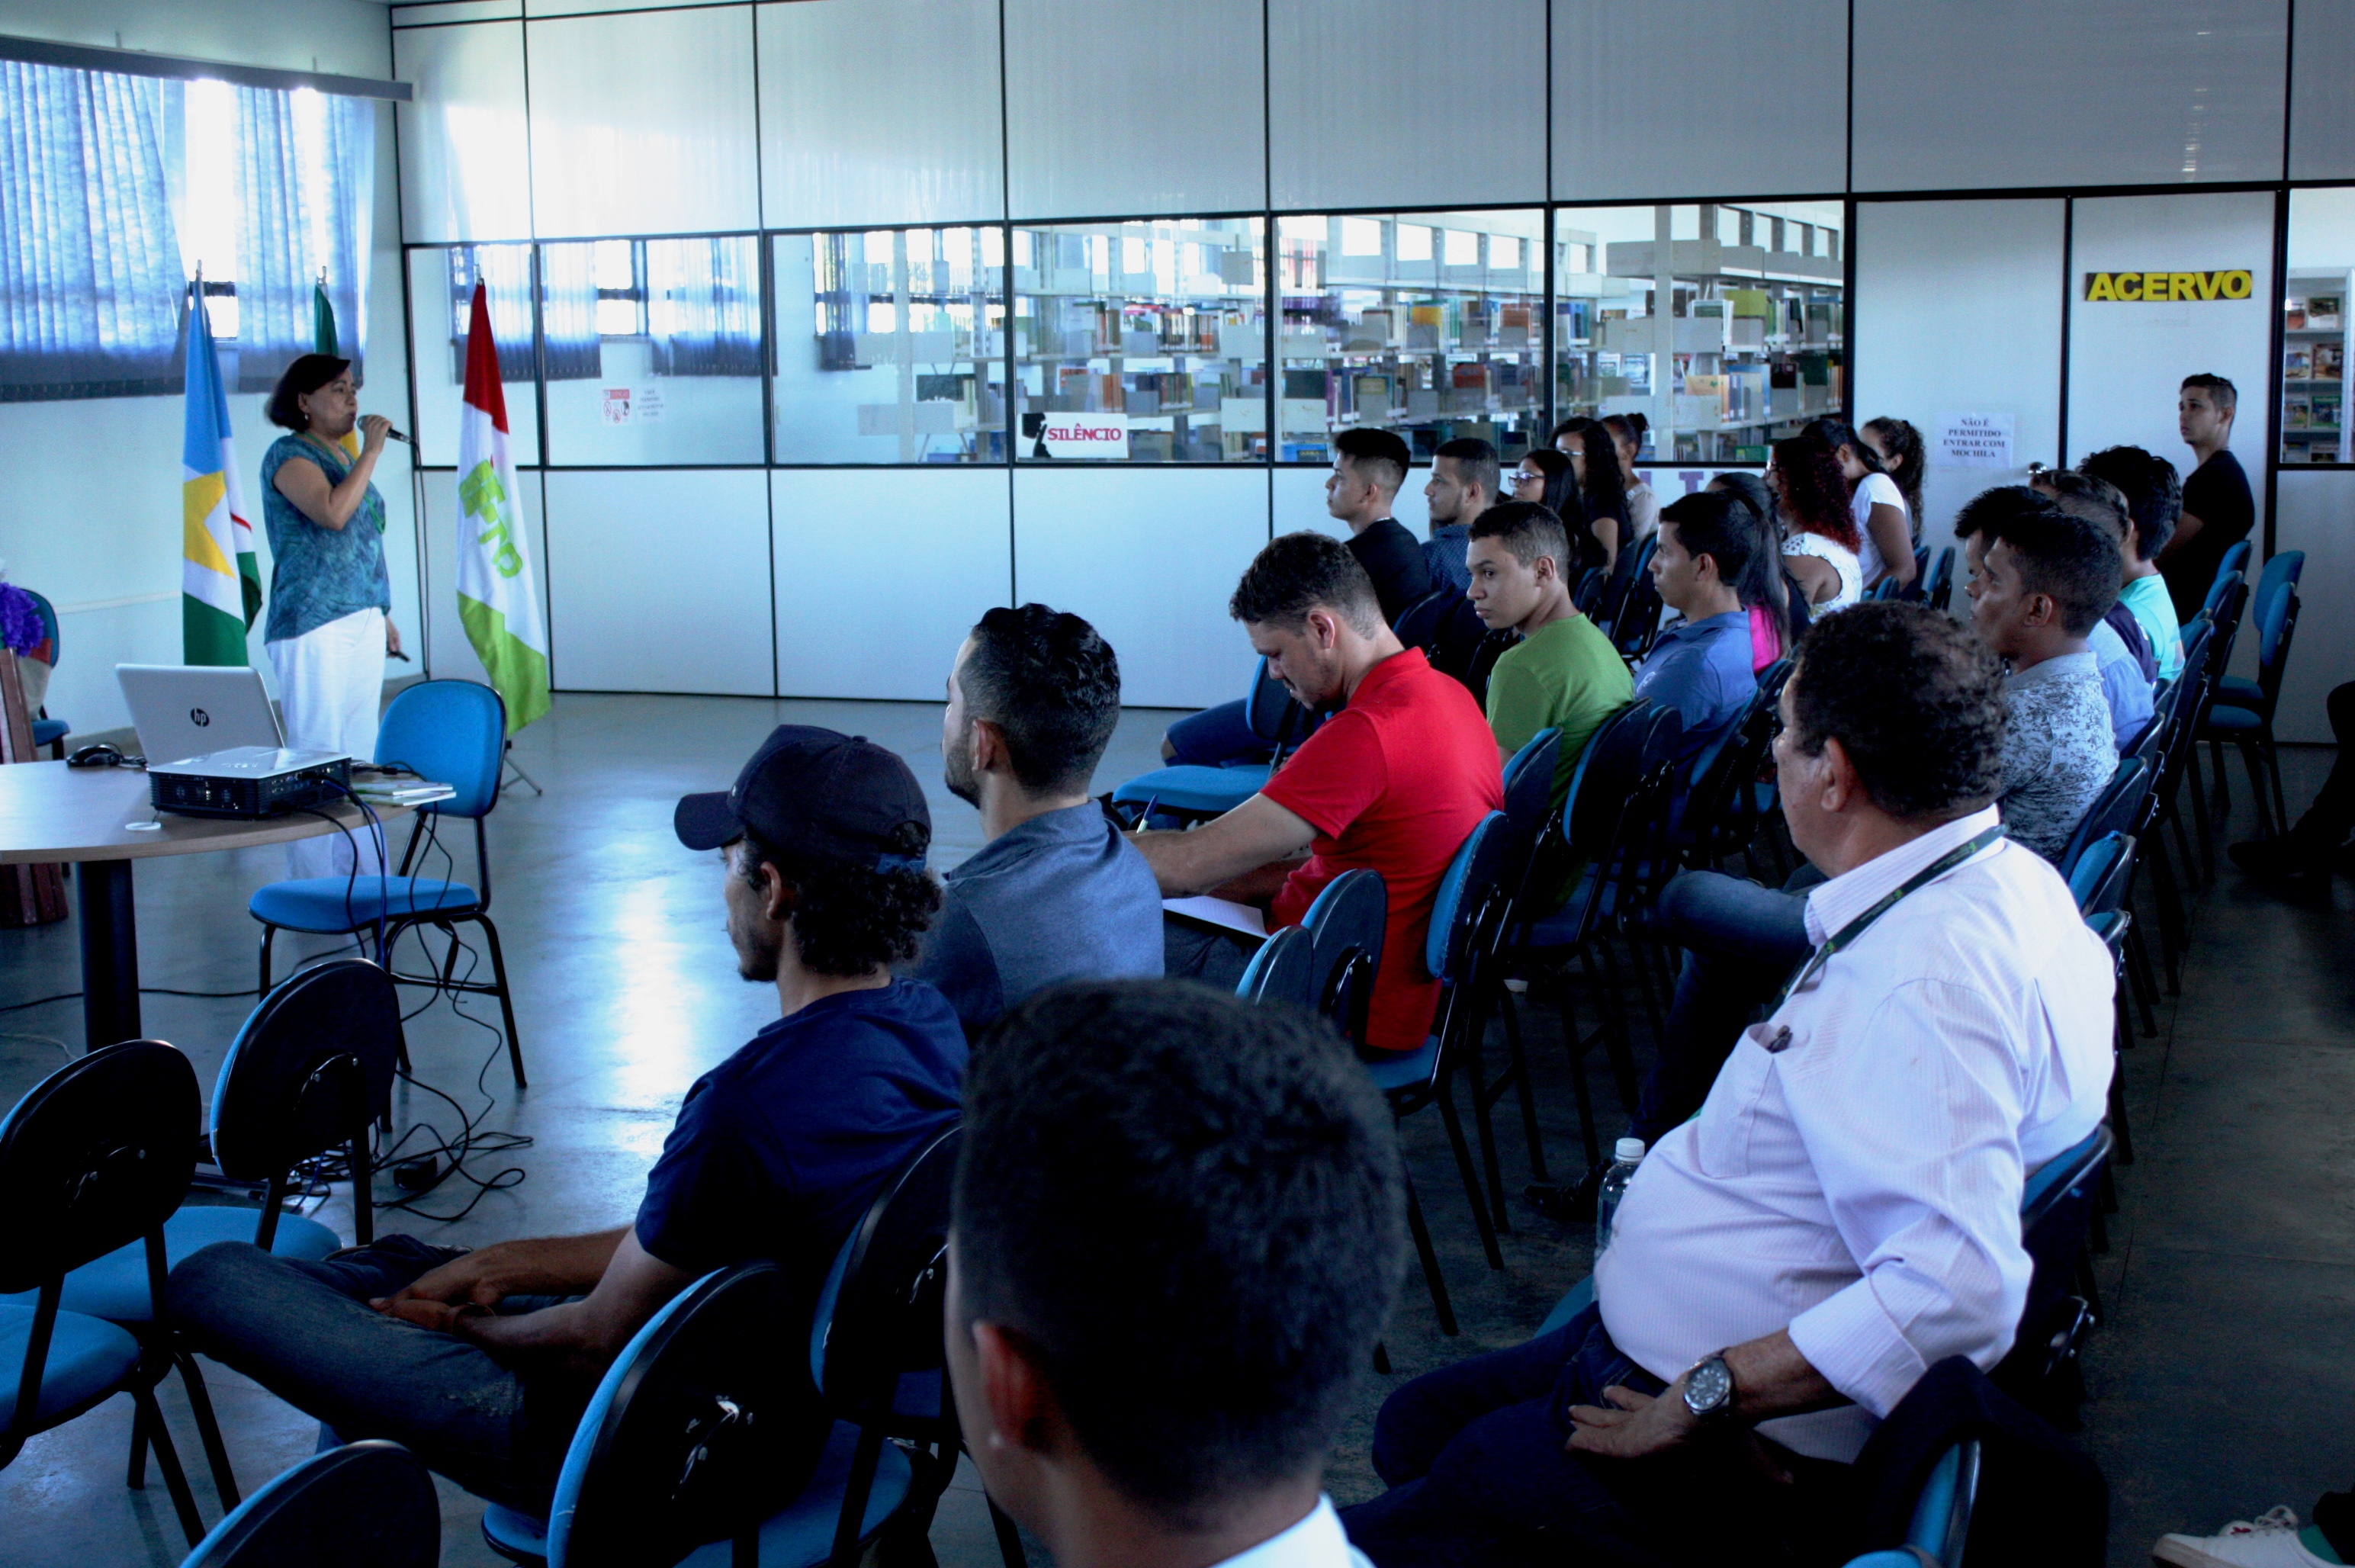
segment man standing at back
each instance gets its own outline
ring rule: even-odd
[[[1132,982],[1060,987],[1018,1009],[977,1048],[956,1175],[943,1326],[948,1372],[973,1459],[993,1502],[1042,1541],[1062,1568],[1362,1568],[1321,1488],[1327,1457],[1397,1289],[1404,1259],[1404,1179],[1388,1112],[1362,1068],[1315,1019],[1178,985]]]
[[[1162,971],[1162,909],[1152,870],[1089,795],[1092,773],[1119,720],[1120,677],[1114,652],[1082,618],[1032,603],[989,611],[964,641],[948,678],[942,744],[947,787],[980,811],[988,843],[944,878],[944,901],[912,973],[947,996],[968,1034],[977,1033],[1031,992],[1071,977],[1157,976]]]
[[[1355,428],[1343,431],[1334,439],[1335,460],[1326,488],[1328,515],[1348,526],[1352,536],[1346,544],[1372,583],[1384,624],[1391,624],[1435,586],[1421,546],[1391,514],[1396,493],[1406,478],[1411,456],[1403,439],[1388,431]]]
[[[1469,573],[1466,558],[1470,524],[1499,500],[1500,465],[1496,449],[1486,440],[1459,437],[1441,444],[1435,451],[1431,477],[1424,491],[1429,512],[1429,539],[1422,547],[1433,587],[1451,586],[1461,592],[1469,588]]]
[[[1484,624],[1518,633],[1521,639],[1497,659],[1486,691],[1487,714],[1500,753],[1508,760],[1544,728],[1561,731],[1550,799],[1552,811],[1561,810],[1581,755],[1595,732],[1633,699],[1633,679],[1610,641],[1572,602],[1566,573],[1573,562],[1564,525],[1550,509],[1533,503],[1511,502],[1488,508],[1472,523],[1468,550],[1471,571],[1470,601]]]
[[[2229,548],[2248,537],[2254,521],[2254,504],[2246,474],[2229,446],[2238,400],[2234,384],[2222,376],[2201,373],[2185,379],[2179,398],[2179,432],[2198,460],[2193,472],[2182,484],[2181,516],[2172,538],[2157,557],[2179,623],[2198,616]]]
[[[1439,884],[1454,855],[1486,814],[1502,806],[1501,769],[1495,739],[1465,686],[1433,669],[1420,650],[1405,648],[1380,617],[1371,585],[1349,551],[1328,536],[1305,530],[1274,539],[1246,570],[1229,607],[1273,675],[1311,711],[1337,710],[1241,805],[1188,832],[1143,832],[1135,837],[1167,897],[1211,892],[1265,910],[1268,930],[1299,923],[1322,888],[1348,870],[1364,866],[1380,873],[1389,902],[1383,951],[1372,991],[1367,1042],[1388,1051],[1418,1050],[1425,1041],[1442,987],[1422,970],[1423,947]],[[1231,987],[1241,976],[1250,948],[1229,933],[1173,918],[1167,930],[1167,969]]]

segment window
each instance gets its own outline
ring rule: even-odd
[[[1263,460],[1268,455],[1264,220],[1252,217],[1022,227],[1013,230],[1015,409],[1022,458],[1216,463]]]
[[[2285,464],[2343,464],[2349,461],[2345,398],[2350,286],[2355,283],[2355,187],[2292,190],[2284,308],[2281,461]]]
[[[1838,412],[1843,396],[1844,293],[1838,243],[1843,208],[1836,201],[1661,207],[1636,206],[1555,211],[1554,368],[1555,419],[1641,412],[1650,422],[1650,456],[1663,462],[1764,463],[1770,443],[1811,419]]]
[[[1540,329],[1543,305],[1543,212],[1532,209],[1372,218],[1289,216],[1278,219],[1278,268],[1283,313],[1278,414],[1281,461],[1321,464],[1331,461],[1331,437],[1345,427],[1395,429],[1420,458],[1452,438],[1489,440],[1509,462],[1544,436]]]
[[[1000,463],[1006,459],[1004,230],[992,226],[775,235],[772,240],[777,323],[773,387],[775,457],[782,463]]]

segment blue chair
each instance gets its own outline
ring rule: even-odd
[[[1386,889],[1378,871],[1363,868],[1343,872],[1317,894],[1299,923],[1313,941],[1316,1008],[1357,1050],[1367,1050],[1367,1029],[1374,981],[1383,955],[1388,911]]]
[[[1927,547],[1916,547],[1913,552],[1913,576],[1897,595],[1902,601],[1917,603],[1924,602],[1929,589],[1930,553]]]
[[[1253,734],[1268,742],[1273,756],[1268,762],[1221,765],[1178,764],[1150,771],[1119,785],[1112,794],[1113,805],[1135,825],[1144,825],[1146,817],[1169,817],[1175,826],[1216,817],[1241,804],[1263,787],[1285,752],[1299,743],[1316,726],[1309,714],[1292,697],[1288,689],[1269,675],[1266,658],[1258,659],[1245,703],[1245,720]]]
[[[0,1188],[11,1195],[11,1243],[0,1253],[0,1293],[36,1292],[35,1306],[0,1304],[0,1467],[13,1462],[29,1438],[63,1424],[123,1392],[134,1404],[134,1430],[153,1445],[186,1539],[193,1548],[205,1531],[154,1392],[168,1367],[126,1328],[60,1307],[65,1279],[69,1273],[129,1243],[143,1247],[150,1317],[159,1317],[165,1273],[163,1225],[183,1200],[192,1179],[200,1105],[195,1072],[180,1051],[158,1040],[133,1040],[90,1051],[33,1087],[0,1124]]]
[[[2056,866],[2065,880],[2073,879],[2077,864],[2092,844],[2108,836],[2132,834],[2155,781],[2146,758],[2138,752],[2121,757],[2111,780],[2082,816]]]
[[[180,1568],[291,1568],[293,1564],[335,1563],[340,1568],[434,1568],[440,1560],[440,1504],[431,1473],[408,1449],[387,1440],[368,1440],[317,1454],[276,1477],[227,1515],[183,1562]]]
[[[2245,538],[2232,545],[2220,559],[2219,568],[2203,603],[2203,609],[2212,609],[2219,601],[2220,592],[2228,583],[2243,579],[2254,554],[2254,541]]]
[[[1949,611],[1954,588],[1956,550],[1951,544],[1940,551],[1928,574],[1923,596],[1930,606],[1943,613]]]
[[[1550,727],[1539,731],[1506,763],[1502,774],[1508,839],[1500,880],[1508,898],[1500,934],[1514,924],[1514,912],[1550,899],[1556,890],[1534,886],[1540,846],[1551,816],[1551,793],[1560,758],[1561,731]],[[1514,997],[1498,965],[1490,965],[1491,1004],[1503,1022],[1508,1055],[1508,1070],[1487,1087],[1479,1110],[1484,1139],[1487,1137],[1490,1110],[1509,1085],[1518,1091],[1532,1179],[1550,1180]],[[1501,1217],[1505,1210],[1499,1198],[1496,1209]],[[1483,1042],[1475,1040],[1471,1049],[1477,1053]]]
[[[1756,689],[1748,703],[1717,742],[1695,759],[1690,785],[1682,795],[1670,841],[1682,864],[1692,869],[1719,869],[1735,854],[1748,854],[1774,803],[1773,784],[1765,780],[1781,691],[1792,667],[1790,659],[1778,659],[1758,674]]]
[[[375,959],[399,982],[498,997],[513,1079],[518,1089],[527,1085],[499,936],[487,913],[491,891],[484,820],[497,803],[505,745],[505,706],[495,688],[474,682],[437,679],[405,688],[389,706],[379,730],[376,759],[379,764],[399,764],[429,780],[450,784],[456,792],[451,798],[420,806],[397,875],[301,879],[271,883],[251,896],[249,912],[265,928],[259,955],[261,992],[270,992],[272,944],[281,928],[318,934],[351,935],[373,929],[377,935]],[[469,819],[473,824],[479,887],[413,875],[430,828],[443,816]],[[450,948],[439,976],[406,976],[392,965],[389,954],[400,933],[414,926],[432,926],[449,938]],[[494,968],[490,984],[464,978],[456,973],[460,923],[481,927]]]
[[[388,1111],[401,1034],[398,999],[389,978],[375,964],[346,957],[301,971],[261,1001],[233,1040],[214,1086],[208,1132],[211,1157],[225,1177],[265,1189],[260,1210],[240,1205],[181,1206],[162,1225],[165,1271],[216,1242],[246,1242],[282,1257],[317,1262],[343,1245],[334,1230],[305,1216],[282,1214],[298,1165],[323,1154],[340,1153],[352,1173],[357,1241],[373,1240],[369,1125]],[[133,1242],[74,1270],[63,1280],[62,1308],[122,1325],[180,1369],[223,1505],[236,1506],[238,1489],[197,1360],[152,1311],[143,1242]],[[138,1476],[144,1466],[143,1437],[134,1431],[131,1474]],[[33,1306],[30,1295],[0,1300]]]
[[[51,603],[37,592],[25,589],[42,622],[45,633],[44,645],[34,649],[34,656],[39,657],[54,670],[61,646],[59,621]],[[51,748],[53,759],[62,759],[65,753],[64,741],[71,728],[69,720],[48,717],[46,706],[31,718],[31,742],[36,750],[45,746]]]
[[[1905,584],[1902,583],[1891,575],[1883,576],[1866,597],[1879,601],[1896,601],[1903,598]]]
[[[2220,816],[2230,805],[2223,748],[2228,740],[2238,745],[2248,771],[2263,833],[2266,837],[2288,830],[2273,721],[2302,603],[2297,590],[2305,558],[2304,551],[2284,551],[2268,560],[2254,596],[2259,638],[2258,674],[2255,680],[2218,673],[2212,702],[2201,729],[2201,738],[2210,741],[2217,787],[2216,810]]]
[[[1423,650],[1433,667],[1468,685],[1468,676],[1489,633],[1464,592],[1450,585],[1442,585],[1403,610],[1393,624],[1394,632],[1405,646]]]
[[[847,1568],[887,1524],[925,1520],[954,1472],[959,1447],[954,1415],[942,1396],[942,1296],[945,1287],[945,1239],[958,1133],[952,1127],[931,1141],[879,1194],[837,1253],[811,1316],[807,1339],[777,1332],[794,1315],[794,1286],[775,1264],[759,1261],[706,1275],[655,1314],[613,1361],[584,1412],[560,1469],[547,1521],[496,1504],[483,1516],[485,1541],[509,1559],[549,1567],[677,1561],[694,1568],[811,1568],[829,1563]],[[814,1381],[831,1421],[795,1424],[785,1419]],[[801,1481],[779,1507],[778,1477]]]
[[[1870,1551],[1849,1559],[1844,1568],[1961,1568],[1980,1476],[1980,1446],[1975,1439],[1951,1446],[1934,1466],[1918,1496],[1902,1548]]]
[[[1314,1011],[1317,1002],[1314,937],[1299,926],[1290,926],[1277,931],[1254,952],[1237,987],[1237,996],[1255,1003],[1282,1003]]]
[[[2090,916],[2121,908],[2125,902],[2133,868],[2136,841],[2128,833],[2114,831],[2093,842],[2079,858],[2066,878],[2082,915]]]

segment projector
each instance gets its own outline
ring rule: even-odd
[[[239,747],[178,762],[150,765],[151,801],[155,810],[228,818],[261,818],[325,805],[349,794],[350,759],[346,754],[323,751],[297,751],[266,747]]]

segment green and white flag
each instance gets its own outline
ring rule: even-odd
[[[485,288],[478,282],[473,297],[457,464],[458,515],[457,597],[460,618],[493,686],[506,701],[506,732],[510,735],[549,710],[547,639],[515,496],[517,488],[508,443],[508,424]]]

